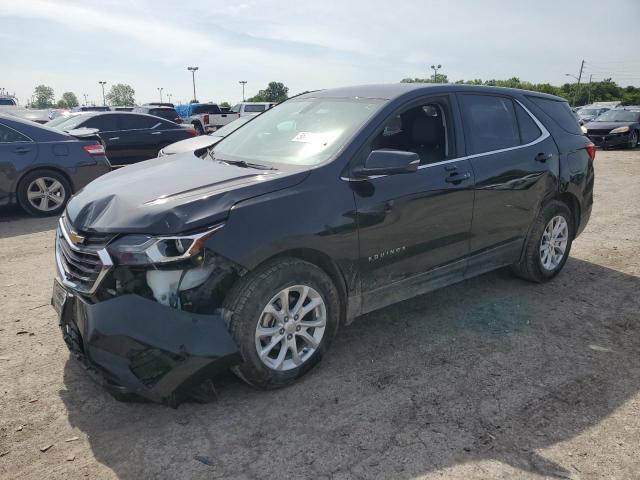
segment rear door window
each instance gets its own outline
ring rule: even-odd
[[[487,95],[463,94],[461,100],[466,135],[469,143],[469,150],[471,154],[479,154],[514,147],[520,145],[520,135],[513,103],[510,98]]]
[[[540,137],[542,133],[538,126],[527,112],[517,103],[515,103],[516,114],[520,131],[521,143],[524,145],[531,143]]]
[[[552,118],[554,122],[564,130],[569,133],[580,135],[583,134],[578,121],[566,101],[562,101],[532,96],[526,97],[544,111],[548,116]]]
[[[107,114],[102,115],[97,115],[89,117],[83,122],[80,126],[88,128],[95,128],[102,132],[103,131],[114,131],[119,130],[119,127],[117,117],[120,115]],[[65,128],[66,130],[66,123]]]
[[[7,143],[14,143],[29,142],[32,140],[13,129],[2,124],[0,124],[0,144]]]
[[[162,122],[159,118],[155,118],[151,116],[132,114],[122,114],[120,121],[122,130],[129,130],[150,129]]]

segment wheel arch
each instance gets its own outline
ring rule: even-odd
[[[577,197],[572,193],[567,191],[560,194],[554,199],[564,203],[569,209],[572,215],[573,224],[574,232],[578,232],[580,227],[581,213],[580,204]]]
[[[75,193],[75,186],[73,181],[69,174],[62,169],[56,166],[41,165],[37,165],[22,172],[16,181],[15,185],[16,199],[20,187],[22,182],[26,176],[35,172],[42,171],[52,171],[59,174],[64,177],[71,187],[71,194]]]
[[[347,282],[343,273],[339,266],[330,256],[323,252],[318,250],[307,248],[297,248],[280,252],[260,262],[253,270],[254,270],[267,263],[282,258],[294,258],[311,263],[325,272],[330,278],[338,291],[340,302],[341,315],[340,322],[342,325],[347,317],[348,295]]]

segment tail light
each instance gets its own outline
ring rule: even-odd
[[[197,132],[196,129],[192,128],[186,128],[185,130],[190,134],[193,136],[197,136]]]
[[[96,145],[87,145],[83,146],[84,151],[88,153],[90,155],[104,155],[105,153],[105,149],[103,145],[99,144],[94,144]]]
[[[178,117],[174,119],[174,122],[178,124],[184,123],[183,122],[182,118]]]
[[[207,125],[209,124],[209,115],[204,115],[203,120],[204,124]]]
[[[589,143],[585,148],[592,161],[595,160],[596,152],[596,147],[593,143]]]

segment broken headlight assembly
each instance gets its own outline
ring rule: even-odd
[[[189,235],[156,237],[138,234],[126,235],[111,243],[107,248],[115,263],[119,265],[139,266],[163,264],[187,260],[198,255],[202,251],[204,243],[217,231],[223,226],[219,225],[202,232]]]

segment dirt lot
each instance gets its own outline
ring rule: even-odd
[[[554,282],[536,286],[516,279],[504,269],[362,317],[341,333],[323,364],[294,387],[272,392],[255,391],[229,374],[218,381],[220,402],[205,405],[184,404],[176,410],[152,404],[119,403],[94,384],[67,352],[48,301],[54,272],[52,253],[54,219],[29,219],[13,210],[0,211],[0,477],[21,479],[114,478],[397,478],[592,478],[625,479],[640,478],[640,353],[640,151],[598,152],[595,209],[587,231],[578,239],[564,272]]]

